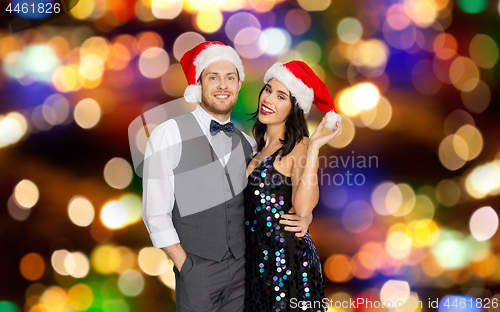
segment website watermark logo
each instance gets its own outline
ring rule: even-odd
[[[6,14],[13,33],[21,31],[35,27],[45,23],[65,14],[75,7],[78,4],[79,0],[3,0],[5,7],[5,14]]]

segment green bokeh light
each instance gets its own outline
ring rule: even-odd
[[[19,310],[16,304],[12,302],[8,301],[0,301],[0,311],[5,312],[19,312]]]
[[[487,0],[458,0],[458,4],[461,10],[467,13],[471,14],[475,14],[480,13],[486,9],[488,3]]]

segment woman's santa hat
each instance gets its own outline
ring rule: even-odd
[[[218,42],[204,42],[185,53],[181,59],[180,62],[188,82],[188,87],[185,89],[184,96],[187,102],[201,102],[201,86],[197,84],[198,81],[203,70],[211,64],[218,61],[223,60],[231,62],[236,68],[238,72],[240,81],[243,81],[245,76],[244,74],[242,62],[236,51],[231,47]]]
[[[264,79],[264,83],[268,83],[273,78],[279,81],[291,92],[292,96],[296,99],[299,106],[307,115],[313,103],[317,106],[319,110],[326,114],[327,121],[325,127],[331,130],[336,128],[336,121],[341,122],[342,117],[336,113],[332,98],[325,84],[313,71],[305,62],[293,60],[285,64],[279,63],[273,64],[266,73]]]

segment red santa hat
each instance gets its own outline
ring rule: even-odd
[[[245,77],[242,62],[236,51],[231,47],[218,42],[203,42],[185,53],[181,59],[180,62],[188,82],[188,87],[185,89],[184,96],[187,102],[197,102],[201,101],[201,86],[196,84],[198,81],[203,70],[212,63],[222,60],[229,61],[238,69],[239,78],[242,82]]]
[[[333,100],[325,84],[313,71],[307,64],[301,61],[294,60],[284,64],[280,63],[276,63],[269,68],[264,77],[264,83],[268,83],[273,78],[281,82],[291,93],[296,100],[299,107],[303,109],[305,115],[308,113],[312,105],[315,104],[319,110],[326,114],[327,122],[325,126],[331,130],[336,128],[336,121],[341,122],[342,117],[335,112]]]

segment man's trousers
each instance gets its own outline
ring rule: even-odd
[[[188,253],[180,273],[174,265],[174,270],[176,282],[176,303],[178,312],[238,312],[243,311],[245,292],[245,257],[243,256],[236,260],[229,249],[224,256],[221,262],[205,259]]]

